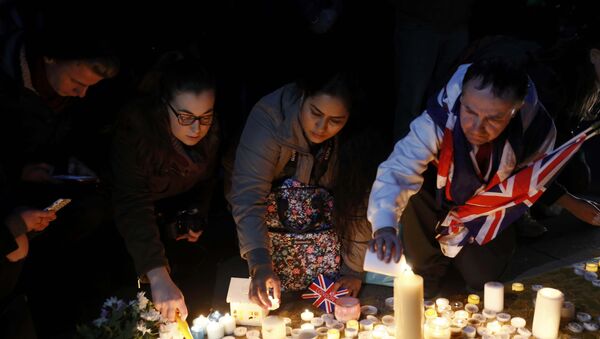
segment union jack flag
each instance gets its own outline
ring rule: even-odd
[[[345,288],[341,289],[334,293],[332,293],[334,282],[323,276],[323,274],[319,274],[307,289],[312,292],[302,294],[302,299],[314,299],[313,305],[321,309],[327,313],[333,313],[337,299],[343,295],[347,295],[349,291]]]
[[[574,137],[569,141],[503,180],[497,174],[484,190],[475,195],[464,204],[450,211],[441,224],[441,231],[437,238],[445,256],[454,257],[465,244],[474,241],[481,245],[485,244],[524,214],[540,197],[549,183],[574,154],[579,150],[585,140],[599,133],[600,123],[596,123],[589,128]]]

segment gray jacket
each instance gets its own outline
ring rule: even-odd
[[[310,151],[308,142],[303,133],[299,118],[302,96],[295,84],[289,84],[262,98],[250,113],[236,152],[231,191],[227,197],[232,207],[232,214],[236,222],[241,254],[248,261],[250,270],[257,265],[271,262],[268,252],[269,240],[264,219],[266,212],[266,198],[272,187],[272,182],[282,178],[285,166],[295,152],[297,165],[294,178],[304,183],[309,183],[314,163],[314,158]],[[342,254],[345,263],[354,271],[362,271],[362,262],[366,248],[365,245],[344,250],[344,252],[361,252]],[[330,166],[318,182],[320,186],[327,188],[332,186],[335,166]],[[355,237],[362,235],[367,242],[371,230],[367,230],[366,235],[359,231]],[[330,159],[331,164],[336,164],[337,158],[335,150]],[[342,267],[342,273],[351,273],[347,267]]]

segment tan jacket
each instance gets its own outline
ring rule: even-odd
[[[296,151],[297,166],[294,178],[304,183],[309,183],[314,163],[314,157],[310,152],[309,145],[303,133],[299,119],[302,97],[299,89],[293,84],[289,84],[262,98],[250,113],[236,152],[231,191],[227,196],[228,200],[232,207],[232,213],[236,223],[241,254],[249,263],[250,269],[257,264],[267,263],[270,258],[248,258],[248,252],[258,249],[269,250],[269,240],[264,220],[266,212],[266,198],[271,190],[272,182],[282,178],[285,166]],[[348,252],[355,252],[358,248],[361,253],[350,256],[343,255],[344,260],[354,271],[362,271],[362,261],[364,257],[364,250],[357,247]],[[330,166],[319,181],[319,185],[329,189],[333,185],[334,166]],[[337,158],[335,150],[329,160],[335,165]],[[366,232],[370,237],[370,229]],[[346,257],[352,261],[347,263]]]

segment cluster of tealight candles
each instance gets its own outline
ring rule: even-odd
[[[585,263],[581,263],[573,265],[575,274],[581,276],[586,280],[591,282],[595,287],[600,287],[600,280],[598,277],[598,272],[600,263],[600,259],[595,261],[589,261]]]
[[[206,317],[202,315],[193,320],[192,326],[190,330],[194,339],[203,339],[205,336],[209,339],[218,339],[222,338],[233,339],[232,334],[233,335],[236,328],[236,323],[234,318],[230,314],[221,315],[217,310]]]

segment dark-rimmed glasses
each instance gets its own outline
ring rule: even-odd
[[[213,114],[210,115],[196,116],[192,114],[183,113],[179,113],[169,102],[165,100],[165,104],[171,109],[173,113],[176,117],[180,125],[184,126],[188,126],[193,124],[196,120],[200,123],[198,124],[207,126],[212,124]]]

